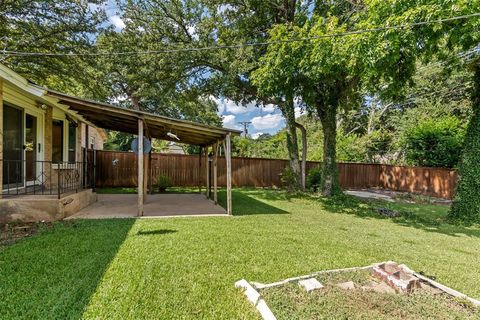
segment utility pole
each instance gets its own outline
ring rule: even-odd
[[[247,137],[248,133],[248,125],[252,123],[248,121],[243,121],[245,122],[237,122],[243,126],[243,137]]]

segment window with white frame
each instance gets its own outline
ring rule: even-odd
[[[73,121],[66,120],[54,119],[52,123],[52,163],[59,163],[67,161],[70,163],[72,163],[76,161],[77,124]]]

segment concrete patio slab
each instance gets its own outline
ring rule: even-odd
[[[361,198],[367,199],[384,200],[390,202],[394,202],[394,200],[391,196],[384,194],[382,194],[377,192],[358,190],[346,190],[345,193],[351,195]]]
[[[215,205],[213,201],[206,199],[204,195],[200,194],[189,194],[183,193],[173,194],[163,194],[147,195],[144,207],[144,217],[169,217],[192,216],[227,216],[226,210],[219,205]],[[97,202],[85,208],[69,218],[95,219],[114,218],[129,218],[137,216],[137,194],[99,194]]]

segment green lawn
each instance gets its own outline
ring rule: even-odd
[[[448,208],[443,206],[395,204],[375,202],[367,203],[347,197],[329,200],[305,196],[288,196],[280,191],[242,189],[234,191],[234,217],[80,221],[71,226],[58,226],[0,250],[0,318],[58,318],[135,319],[142,318],[177,319],[255,319],[258,313],[234,287],[234,282],[242,278],[253,281],[270,282],[319,270],[365,265],[386,260],[401,262],[475,298],[480,298],[480,228],[455,226],[444,223],[443,219]],[[371,208],[380,206],[404,211],[406,218],[379,218]],[[219,195],[223,201],[225,194]]]

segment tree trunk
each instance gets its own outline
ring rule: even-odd
[[[301,124],[300,123],[296,123],[296,127],[300,130],[301,134],[302,146],[302,150],[301,171],[301,181],[302,189],[305,190],[306,188],[306,167],[307,147],[307,135],[305,127]]]
[[[134,110],[140,110],[139,98],[133,95],[131,97],[132,104],[134,108]]]
[[[301,185],[301,169],[300,165],[298,145],[296,127],[293,98],[289,99],[287,96],[287,101],[282,105],[279,106],[286,123],[287,143],[287,148],[289,156],[290,166],[295,179],[294,183],[293,188],[298,189]]]
[[[337,106],[327,106],[323,105],[316,108],[321,121],[324,138],[324,148],[322,170],[322,177],[319,190],[324,196],[329,196],[342,193],[339,183],[338,170],[336,160],[336,124]]]
[[[453,220],[462,221],[469,223],[476,222],[480,222],[480,127],[480,60],[478,60],[474,66],[474,87],[472,95],[472,104],[473,114],[468,125],[463,148],[463,153],[460,161],[458,173],[459,173],[459,179],[453,203],[449,213],[449,218]]]

